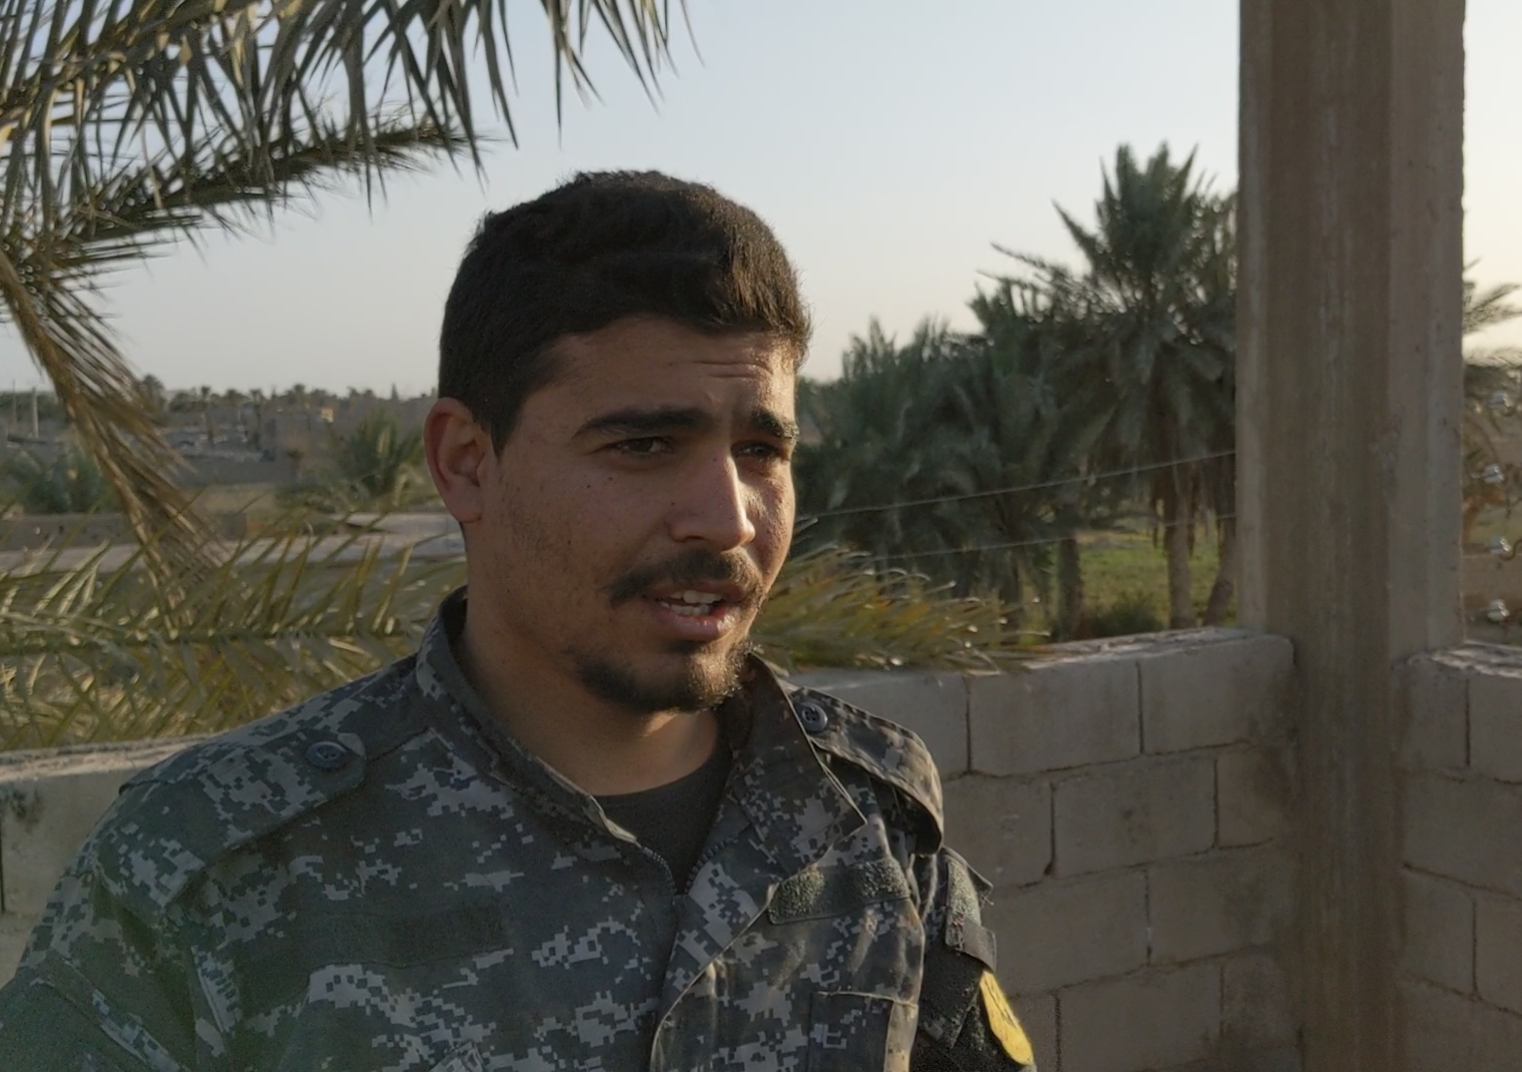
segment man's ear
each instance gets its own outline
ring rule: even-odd
[[[425,418],[423,436],[427,464],[434,483],[449,513],[462,525],[479,520],[484,512],[484,487],[490,476],[495,455],[489,432],[481,426],[463,403],[453,398],[441,397],[433,405]]]

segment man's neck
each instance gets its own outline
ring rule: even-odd
[[[633,793],[667,784],[695,771],[711,756],[719,737],[718,718],[712,710],[638,713],[602,700],[573,678],[556,673],[526,673],[535,660],[514,658],[510,641],[492,634],[489,626],[467,613],[465,625],[456,645],[456,657],[466,677],[493,716],[523,747],[588,794],[595,796]]]

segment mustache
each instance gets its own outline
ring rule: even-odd
[[[616,607],[640,597],[654,586],[664,584],[680,588],[693,587],[705,581],[735,586],[745,592],[747,601],[753,600],[763,587],[763,577],[750,561],[742,555],[725,555],[702,549],[692,549],[664,562],[634,568],[614,580],[607,588],[611,604]]]

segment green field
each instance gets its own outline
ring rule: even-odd
[[[1163,548],[1146,532],[1105,531],[1080,536],[1086,605],[1093,611],[1109,606],[1129,595],[1143,597],[1163,622],[1167,620],[1167,567]],[[1202,612],[1215,579],[1218,561],[1216,541],[1211,537],[1198,540],[1191,561],[1191,587],[1197,612]]]

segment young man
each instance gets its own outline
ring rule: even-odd
[[[465,531],[468,587],[446,600],[415,656],[286,712],[192,748],[130,782],[62,880],[0,1005],[0,1069],[140,1071],[384,1070],[1015,1069],[1030,1066],[1030,1050],[994,979],[994,939],[979,920],[981,880],[941,844],[940,789],[930,756],[914,735],[821,694],[784,688],[747,649],[747,634],[787,554],[793,521],[794,384],[810,332],[791,263],[759,218],[707,188],[655,174],[589,174],[485,221],[465,257],[444,310],[439,397],[424,426],[429,466],[444,503]]]

